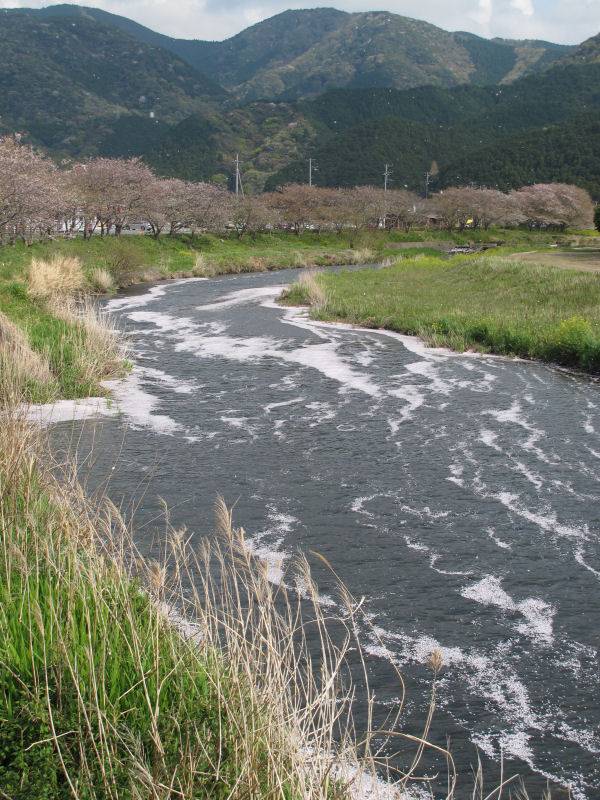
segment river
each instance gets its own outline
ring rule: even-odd
[[[448,734],[461,774],[457,798],[471,796],[470,766],[481,752],[490,786],[498,780],[500,752],[505,758],[505,774],[520,771],[534,800],[546,786],[569,787],[575,800],[600,798],[599,587],[600,385],[592,378],[538,363],[430,349],[412,337],[309,322],[303,310],[279,308],[274,301],[282,286],[298,275],[292,271],[183,281],[136,288],[106,303],[131,337],[136,368],[113,392],[119,416],[88,421],[77,435],[82,449],[93,439],[93,465],[81,464],[90,482],[110,477],[109,492],[116,501],[135,506],[140,545],[159,536],[159,495],[167,501],[174,521],[201,537],[213,530],[212,507],[217,492],[236,505],[235,520],[244,527],[255,553],[268,560],[275,583],[296,551],[322,553],[365,608],[370,622],[361,633],[369,656],[368,668],[381,712],[394,708],[400,690],[384,660],[389,657],[401,667],[408,689],[407,727],[418,725],[432,677],[425,663],[436,647],[445,662],[438,685],[439,706],[434,727],[443,744]],[[312,558],[324,603],[337,604],[332,576]],[[73,423],[62,423],[56,430],[71,431]]]

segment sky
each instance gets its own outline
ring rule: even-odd
[[[290,8],[310,8],[333,5],[337,9],[350,12],[377,10],[386,11],[429,22],[447,31],[464,30],[486,37],[542,39],[561,44],[577,44],[600,32],[600,0],[386,0],[330,0],[314,4],[293,0],[86,0],[76,5],[92,6],[132,19],[158,32],[179,38],[213,40],[225,39],[254,24]],[[30,7],[37,8],[53,4],[43,0],[0,0],[0,8]]]

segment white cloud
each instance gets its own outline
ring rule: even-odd
[[[530,0],[511,0],[510,6],[518,11],[527,16],[534,16],[534,11],[533,6]]]

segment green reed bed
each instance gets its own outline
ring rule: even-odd
[[[63,294],[40,297],[31,295],[23,281],[11,281],[0,285],[0,399],[18,389],[22,400],[29,402],[49,402],[58,398],[82,398],[105,393],[99,384],[102,379],[123,375],[127,367],[124,347],[113,329],[110,319],[102,314],[99,308],[81,298],[79,302]]]
[[[316,319],[341,320],[371,328],[382,328],[420,336],[433,345],[446,346],[459,351],[468,349],[543,360],[594,372],[600,372],[600,275],[525,263],[489,254],[482,256],[458,256],[446,261],[430,257],[407,259],[382,269],[318,276],[318,290],[315,295],[311,281],[300,281],[283,297],[286,303],[312,303],[311,313]]]

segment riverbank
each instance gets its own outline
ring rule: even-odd
[[[308,656],[297,635],[298,608],[270,585],[265,572],[245,550],[242,531],[234,529],[230,512],[220,500],[216,507],[218,535],[198,557],[188,549],[184,532],[167,528],[163,563],[142,563],[116,509],[107,499],[91,501],[84,495],[70,466],[60,468],[52,460],[44,438],[16,409],[4,405],[0,439],[1,512],[3,557],[0,561],[0,690],[4,706],[0,719],[0,786],[10,800],[89,798],[187,797],[202,798],[327,798],[348,796],[344,778],[331,775],[334,740],[342,732],[341,753],[351,754],[350,742],[339,727],[337,684],[345,652],[331,644],[316,599],[312,624],[327,645],[319,676],[309,671],[299,675],[297,663]],[[182,591],[182,577],[195,576],[193,596]]]
[[[311,317],[318,320],[341,321],[368,328],[383,328],[420,337],[431,345],[448,347],[459,352],[468,350],[537,359],[596,373],[600,372],[600,284],[596,275],[521,261],[517,257],[503,258],[489,254],[478,256],[457,256],[448,261],[433,257],[415,257],[381,269],[306,276],[283,295],[282,302],[289,304],[309,304]]]
[[[343,233],[305,231],[302,236],[283,230],[247,236],[242,240],[230,235],[129,236],[61,239],[27,247],[22,244],[0,250],[0,337],[5,354],[2,360],[0,382],[7,367],[26,373],[24,400],[38,404],[60,398],[84,398],[92,394],[105,394],[99,379],[109,373],[116,376],[123,362],[123,355],[106,350],[110,337],[98,337],[98,318],[91,306],[64,300],[68,297],[80,299],[88,294],[109,293],[117,288],[144,281],[297,268],[380,263],[423,256],[445,260],[451,247],[492,247],[491,253],[536,248],[536,259],[557,253],[547,248],[558,241],[552,233],[517,230],[464,231],[460,233],[414,230],[409,233],[366,230]],[[465,332],[452,320],[414,320],[409,316],[400,330],[421,335],[433,342],[461,348],[474,347],[538,358],[539,348],[524,347],[521,336],[491,335],[486,321],[474,325],[482,330]],[[559,237],[561,243],[588,244],[592,254],[595,237],[574,231]],[[359,310],[350,311],[354,323],[381,325],[376,309],[365,315]],[[575,358],[549,347],[551,360],[572,364]],[[586,330],[573,332],[569,323],[568,338],[588,339]],[[331,313],[345,319],[344,309],[336,308]]]

